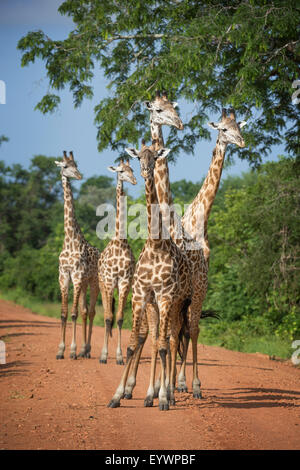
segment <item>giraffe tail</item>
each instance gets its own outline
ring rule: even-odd
[[[179,355],[182,361],[183,358],[183,354],[184,348],[183,338],[188,335],[188,323],[187,314],[188,308],[191,303],[191,300],[192,299],[188,298],[184,301],[181,312],[183,322],[179,333],[178,352]]]
[[[215,318],[219,320],[221,318],[219,314],[215,311],[210,309],[206,310],[203,310],[201,313],[201,315],[200,320],[204,318]]]

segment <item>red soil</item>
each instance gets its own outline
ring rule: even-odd
[[[148,339],[144,349],[137,383],[132,400],[122,400],[120,408],[112,409],[107,406],[119,382],[123,368],[115,364],[116,332],[110,342],[108,364],[99,364],[98,360],[103,340],[104,329],[95,326],[92,341],[91,359],[70,360],[68,356],[70,343],[71,327],[67,328],[67,346],[64,361],[55,359],[60,335],[60,321],[37,315],[28,310],[5,301],[0,301],[0,334],[6,345],[6,364],[0,366],[0,449],[146,449],[150,450],[247,449],[300,449],[300,370],[289,362],[272,361],[263,355],[234,352],[222,348],[199,345],[199,374],[202,382],[203,400],[193,399],[191,391],[191,355],[187,372],[188,393],[180,394],[176,392],[176,406],[165,412],[160,412],[156,400],[153,408],[144,408],[143,403],[148,385],[150,365],[150,344]],[[123,330],[123,354],[125,353],[130,331]],[[79,325],[77,345],[80,350],[81,333]]]

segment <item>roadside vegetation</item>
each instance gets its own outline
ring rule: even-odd
[[[299,173],[299,163],[295,158],[282,157],[276,162],[269,162],[239,177],[228,177],[223,179],[210,216],[208,229],[211,249],[209,276],[209,287],[204,307],[218,312],[220,319],[201,319],[200,342],[246,352],[259,352],[286,358],[292,356],[291,341],[300,338],[299,278],[300,202]],[[0,297],[20,304],[39,314],[60,318],[60,294],[58,282],[58,257],[63,241],[63,203],[60,176],[54,163],[55,157],[39,156],[33,158],[29,170],[17,165],[8,166],[0,162],[0,214],[1,218],[0,235]],[[100,219],[96,214],[96,206],[104,202],[115,203],[114,180],[102,175],[87,179],[74,191],[77,218],[87,239],[102,251],[108,240],[99,240],[96,234],[96,227]],[[190,202],[202,185],[183,181],[173,183],[172,189],[175,202],[183,204]],[[129,240],[137,259],[144,243],[143,239]],[[100,295],[94,324],[103,326],[103,314]],[[125,315],[124,328],[131,328],[130,294]],[[144,195],[134,200],[129,197],[129,205],[144,202]]]

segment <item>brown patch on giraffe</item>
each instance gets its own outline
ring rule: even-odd
[[[62,174],[62,182],[64,193],[64,231],[65,235],[64,240],[63,249],[59,257],[59,278],[62,301],[62,305],[61,309],[67,317],[68,309],[68,291],[69,281],[71,280],[74,286],[72,314],[73,324],[72,342],[71,351],[71,357],[76,358],[76,331],[75,327],[78,311],[79,296],[81,287],[90,285],[91,293],[91,311],[94,312],[94,306],[96,302],[98,294],[98,288],[92,290],[92,284],[95,285],[95,279],[97,279],[97,262],[92,263],[88,262],[88,251],[90,250],[94,252],[95,261],[99,256],[99,251],[90,245],[84,238],[76,221],[71,187],[68,178]],[[85,333],[83,335],[83,343],[81,351],[82,355],[90,354],[90,343],[92,331],[93,314],[91,312],[90,318],[90,323],[89,334],[87,342]],[[64,358],[66,322],[62,322],[61,327],[61,339],[57,356],[58,359]],[[64,157],[66,164],[73,167],[73,174],[81,178],[72,154],[70,158]],[[81,310],[83,314],[83,332],[85,332],[85,321],[86,322],[84,294],[82,294],[82,306]]]

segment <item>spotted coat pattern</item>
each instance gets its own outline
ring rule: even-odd
[[[62,183],[64,194],[64,238],[63,247],[59,257],[59,281],[62,299],[61,316],[61,340],[57,356],[57,360],[64,358],[66,325],[68,314],[68,293],[70,281],[73,283],[73,302],[71,314],[72,320],[72,340],[70,358],[76,358],[76,323],[79,305],[83,322],[82,328],[83,332],[83,343],[79,356],[84,357],[90,357],[92,329],[96,303],[99,292],[98,281],[98,261],[100,254],[99,250],[89,244],[82,233],[75,216],[74,204],[73,200],[72,191],[68,175],[77,179],[82,179],[71,152],[69,159],[64,152],[63,162],[57,162],[62,169]],[[88,287],[90,287],[90,305],[88,308],[86,297]],[[89,317],[89,323],[88,340],[86,337],[87,317]]]
[[[185,342],[181,369],[178,378],[178,390],[187,391],[185,369],[189,341],[191,337],[193,352],[193,397],[201,397],[200,387],[201,383],[198,376],[197,355],[197,345],[199,333],[199,323],[201,316],[203,302],[207,292],[208,282],[209,248],[207,232],[207,225],[210,211],[218,189],[221,176],[227,143],[233,143],[241,147],[245,145],[241,135],[239,125],[236,121],[234,111],[227,117],[226,110],[223,110],[221,122],[213,126],[219,129],[219,136],[207,176],[198,194],[181,219],[175,215],[171,219],[170,234],[179,248],[185,252],[188,258],[192,275],[193,289],[192,301],[188,311],[188,322],[184,337]],[[162,124],[174,125],[179,129],[183,129],[183,125],[178,116],[174,107],[165,94],[161,96],[158,92],[155,100],[147,106],[150,110],[150,121],[152,140],[155,144],[156,149],[163,147]],[[158,200],[163,213],[165,207],[172,207],[172,196],[170,187],[168,163],[166,158],[159,158],[156,162],[154,174]]]
[[[125,224],[126,212],[124,199],[125,193],[123,190],[123,180],[133,184],[137,184],[128,160],[125,164],[122,160],[120,166],[113,170],[118,172],[118,181],[116,191],[117,210],[116,215],[115,236],[108,244],[101,254],[98,265],[99,281],[99,285],[101,292],[104,311],[105,333],[103,348],[99,359],[100,363],[106,363],[108,354],[108,341],[109,337],[112,333],[112,327],[114,319],[114,301],[113,297],[115,288],[118,290],[118,309],[116,315],[116,320],[118,328],[118,342],[116,354],[116,360],[117,364],[123,364],[123,357],[121,347],[121,332],[126,302],[132,283],[135,266],[135,259],[131,248],[127,240],[124,226]]]
[[[176,359],[179,332],[182,324],[181,317],[183,308],[191,298],[192,292],[190,269],[185,255],[171,239],[163,239],[161,225],[158,233],[153,239],[151,228],[152,216],[151,205],[158,202],[155,188],[153,170],[157,153],[153,148],[144,146],[140,152],[135,151],[136,155],[131,151],[131,156],[138,156],[141,166],[141,174],[145,181],[145,188],[147,207],[148,237],[137,262],[132,288],[132,303],[133,321],[131,335],[127,355],[127,363],[119,386],[109,405],[113,407],[119,406],[120,400],[124,395],[128,375],[134,354],[138,355],[144,340],[140,335],[144,316],[149,314],[147,305],[153,306],[153,315],[157,314],[157,322],[153,321],[156,331],[151,330],[152,342],[152,353],[150,383],[145,401],[145,406],[153,406],[155,366],[157,351],[159,352],[161,365],[161,381],[159,395],[159,410],[167,410],[170,402],[175,404],[174,395]],[[170,331],[170,342],[171,362],[169,374],[169,396],[168,398],[166,385],[167,371],[167,339],[168,327]]]

